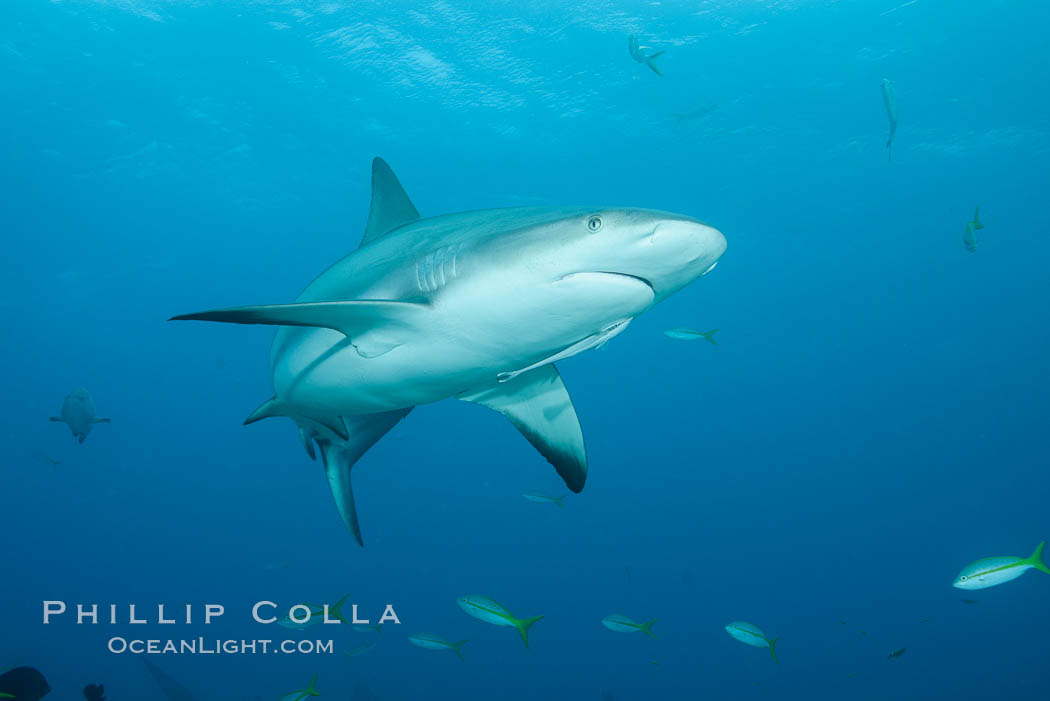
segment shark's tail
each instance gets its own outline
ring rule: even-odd
[[[979,206],[976,206],[975,212],[974,219],[972,223],[975,230],[983,229],[984,225],[980,222],[979,215]]]
[[[327,439],[317,439],[317,444],[320,449],[325,471],[333,497],[339,512],[345,524],[354,536],[359,545],[364,546],[352,490],[350,475],[355,459],[337,444]]]
[[[412,409],[408,408],[383,413],[337,417],[345,427],[346,437],[312,434],[313,440],[320,450],[328,483],[338,510],[345,524],[359,544],[363,544],[351,482],[351,472],[355,463],[370,447]]]
[[[664,75],[658,67],[654,64],[654,60],[665,53],[664,51],[659,51],[651,55],[646,58],[646,63],[659,77],[664,77]]]
[[[1032,567],[1050,575],[1050,570],[1045,563],[1042,556],[1046,541],[1043,541],[1038,545],[1033,553],[1028,560],[1028,562]]]

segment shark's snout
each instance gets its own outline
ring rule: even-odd
[[[727,248],[727,243],[723,234],[714,228],[695,220],[685,218],[665,220],[657,223],[649,237],[649,243],[655,246],[673,246],[679,249],[687,261],[694,262],[705,260],[710,266],[721,257]]]
[[[670,215],[655,221],[650,233],[640,242],[641,246],[634,249],[639,256],[635,263],[640,272],[634,273],[650,280],[659,300],[690,283],[711,270],[725,251],[727,246],[726,238],[720,231],[695,219]]]

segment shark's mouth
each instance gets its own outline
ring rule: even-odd
[[[643,283],[655,292],[655,289],[650,281],[643,277],[633,274],[614,271],[596,271],[602,274],[615,275],[633,279]]]

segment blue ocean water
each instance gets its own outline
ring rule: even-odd
[[[317,677],[322,697],[400,699],[1045,699],[1049,578],[1036,570],[998,588],[966,593],[950,586],[959,569],[982,556],[1029,554],[1050,532],[1046,501],[1048,315],[1046,196],[1050,183],[1049,10],[1035,3],[932,0],[661,2],[434,2],[67,0],[0,5],[0,125],[4,367],[0,669],[26,663],[44,671],[57,698],[78,698],[83,684],[104,682],[111,701],[164,698],[137,656],[107,652],[110,637],[335,639],[336,655],[158,655],[150,658],[202,699],[276,699]],[[340,521],[317,463],[309,462],[288,420],[239,425],[269,394],[269,328],[166,322],[171,315],[224,306],[290,302],[317,273],[357,246],[368,214],[370,160],[385,157],[424,216],[488,207],[571,204],[640,206],[697,216],[724,232],[729,247],[717,270],[648,312],[606,348],[559,363],[588,440],[588,487],[561,509],[522,500],[522,492],[567,493],[551,466],[496,412],[453,400],[419,408],[364,457],[353,473],[366,547],[358,548]],[[298,633],[250,621],[253,602],[333,602],[347,592],[373,620],[391,602],[403,623],[376,636],[339,627]],[[43,600],[140,606],[224,603],[227,614],[210,625],[75,625],[70,615],[42,626]],[[515,632],[470,619],[455,603],[464,594],[490,595],[520,617],[542,615],[525,648]],[[50,417],[76,386],[90,389],[104,423],[80,446]],[[746,619],[777,638],[779,662],[728,637],[724,625]],[[463,640],[465,661],[406,642],[417,631]],[[656,622],[654,640],[601,627],[610,612]],[[895,81],[899,120],[891,161],[879,81]],[[673,327],[719,328],[719,345],[671,340],[661,332]],[[627,53],[630,35],[659,56],[660,77]],[[979,204],[983,223],[976,254],[963,248],[963,230]],[[373,640],[376,648],[352,659],[341,653]]]

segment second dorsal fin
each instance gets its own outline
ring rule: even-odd
[[[388,232],[404,224],[417,220],[420,216],[390,166],[382,159],[377,157],[373,160],[372,173],[372,191],[370,211],[364,235],[360,246],[365,246],[380,238]]]

